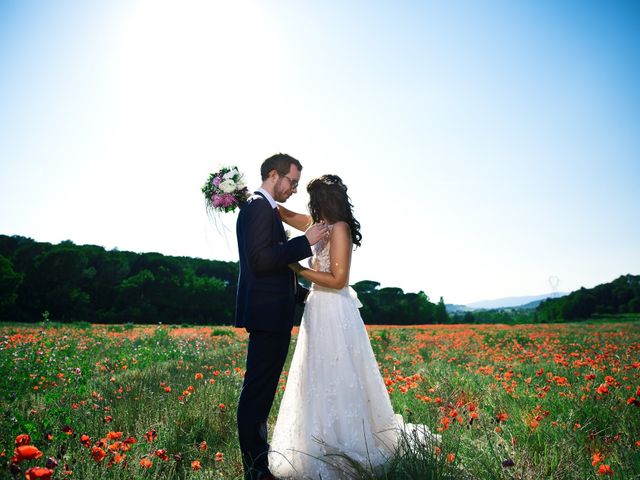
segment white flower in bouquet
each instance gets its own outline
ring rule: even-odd
[[[236,183],[232,178],[227,178],[222,181],[219,185],[220,190],[225,193],[230,193],[234,192],[237,188]]]

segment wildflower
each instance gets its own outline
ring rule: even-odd
[[[609,392],[608,387],[606,383],[602,383],[596,390],[596,392],[601,395],[610,393]]]
[[[613,471],[610,466],[605,464],[601,464],[599,467],[598,472],[598,474],[603,475],[613,475]]]
[[[596,465],[604,460],[604,456],[597,451],[592,455],[592,466],[596,466]]]
[[[106,453],[105,452],[101,447],[94,446],[92,449],[92,454],[94,461],[98,463],[102,461],[106,457]]]
[[[140,465],[144,468],[150,468],[154,465],[153,464],[148,458],[143,458],[142,460],[141,458]]]
[[[452,463],[455,459],[455,454],[453,453],[449,453],[446,458],[447,463]]]
[[[442,427],[438,427],[437,430],[440,431],[448,430],[449,428],[450,421],[449,417],[444,417],[441,419]]]
[[[157,439],[157,434],[155,430],[149,430],[145,435],[146,438],[148,442],[152,442]]]
[[[122,442],[123,444],[123,450],[126,451],[130,449],[133,444],[137,443],[137,441],[134,437],[130,436]]]
[[[23,445],[27,445],[31,444],[31,437],[27,434],[19,434],[15,439],[15,446],[17,447]]]
[[[50,480],[55,471],[48,468],[38,467],[31,467],[25,472],[25,476],[26,480],[36,480],[34,479]]]
[[[221,452],[217,452],[215,457],[216,462],[223,462],[224,460],[224,454]]]
[[[118,452],[115,452],[109,463],[109,465],[113,465],[116,464],[121,463],[125,460],[126,456],[125,454],[122,454]]]
[[[114,452],[120,449],[121,445],[121,442],[116,442],[114,443],[107,448],[112,452]]]
[[[63,432],[69,436],[75,435],[74,434],[74,432],[73,428],[67,425],[62,428],[62,430]]]
[[[111,431],[107,434],[107,438],[110,440],[114,440],[122,438],[123,432],[117,432]]]
[[[168,461],[169,459],[165,449],[159,449],[155,451],[155,454],[156,456],[164,461]]]
[[[30,445],[22,445],[17,447],[14,451],[14,455],[12,459],[12,463],[18,463],[24,460],[29,460],[36,459],[42,456],[43,454],[37,447]]]
[[[207,449],[207,443],[206,441],[202,441],[199,446],[199,449],[202,451],[206,451]]]
[[[504,412],[503,412],[496,414],[496,419],[499,423],[502,422],[506,422],[508,418],[508,414]]]
[[[203,378],[203,374],[201,373],[196,373],[194,376],[195,380],[199,380]]]

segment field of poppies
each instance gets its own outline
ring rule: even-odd
[[[386,471],[366,478],[388,479],[425,478],[534,479],[640,478],[640,319],[616,322],[532,325],[436,325],[408,327],[370,327],[370,337],[395,409],[411,422],[426,424],[443,436],[441,442],[427,453],[401,447]],[[243,376],[246,333],[230,327],[60,325],[45,323],[28,325],[0,324],[0,478],[55,479],[241,479],[241,466],[236,435],[235,410]],[[272,416],[273,423],[286,379],[285,370]]]

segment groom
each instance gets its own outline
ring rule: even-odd
[[[280,376],[288,351],[296,301],[302,303],[307,292],[298,284],[294,272],[287,266],[312,255],[310,246],[318,242],[328,232],[324,224],[314,224],[303,235],[288,240],[278,212],[276,202],[284,202],[297,191],[302,166],[298,160],[286,154],[277,154],[263,161],[261,167],[262,185],[240,211],[236,227],[240,264],[236,311],[236,326],[245,328],[250,334],[246,362],[246,371],[237,411],[238,429],[245,479],[250,480],[274,479],[268,468],[267,419],[274,399]]]

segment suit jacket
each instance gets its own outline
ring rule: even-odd
[[[307,258],[312,254],[308,240],[304,235],[288,240],[281,220],[266,198],[257,192],[240,211],[237,221],[236,227],[240,264],[236,309],[236,326],[252,330],[279,332],[289,332],[293,326],[296,297],[298,284],[294,272],[288,268],[288,264]]]

